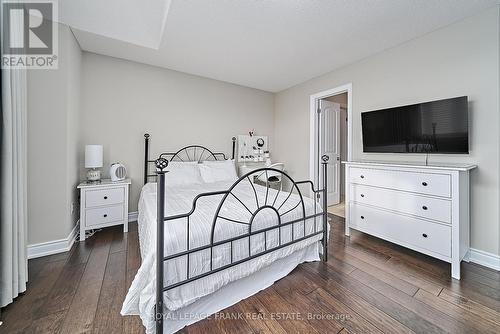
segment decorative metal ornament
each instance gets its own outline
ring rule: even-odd
[[[265,143],[264,142],[263,138],[258,138],[256,142],[258,146],[259,147],[263,147]]]

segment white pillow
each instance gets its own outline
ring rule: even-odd
[[[237,181],[238,177],[236,173],[236,169],[234,160],[226,160],[222,161],[205,161],[201,164],[199,166],[202,178],[205,183],[210,183],[223,181],[232,182]]]
[[[199,184],[203,183],[198,162],[184,162],[170,161],[167,168],[166,179],[166,186],[174,186],[195,184]]]

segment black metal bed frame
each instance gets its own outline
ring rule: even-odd
[[[328,258],[327,195],[327,163],[329,159],[326,155],[322,156],[323,174],[323,189],[314,189],[314,184],[311,180],[296,182],[285,172],[271,168],[262,168],[254,170],[242,176],[227,190],[202,193],[194,197],[190,212],[165,217],[165,169],[171,161],[187,161],[226,160],[225,153],[215,153],[203,146],[197,145],[186,146],[174,153],[161,153],[158,159],[149,161],[149,134],[145,134],[144,184],[148,183],[148,178],[155,177],[157,184],[157,232],[156,287],[156,302],[154,312],[157,334],[163,334],[163,293],[169,290],[227,269],[307,239],[317,235],[322,235],[323,254],[322,259],[325,263]],[[214,216],[211,230],[210,243],[206,245],[190,248],[190,239],[189,235],[190,223],[190,217],[196,209],[199,198],[223,195]],[[264,205],[260,204],[256,190],[251,179],[252,174],[267,172],[279,173],[290,182],[291,186],[286,198],[279,207],[275,207],[277,199],[282,190],[278,190],[272,203],[268,203],[269,185],[267,183]],[[186,218],[186,250],[164,257],[164,226],[167,221]],[[164,286],[164,262],[186,256],[186,279]],[[215,228],[219,219],[231,223],[248,225],[248,232],[223,240],[215,241]],[[248,222],[228,218],[221,215],[221,210],[228,197],[236,199],[252,215]],[[198,252],[210,249],[210,270],[190,278],[189,263],[190,254]],[[255,196],[257,208],[254,212],[234,194],[235,187],[243,181],[250,182]],[[264,209],[269,209],[275,211],[278,218],[276,224],[269,227],[252,230],[252,223],[257,214]],[[213,248],[230,243],[230,263],[216,268],[213,267]],[[314,214],[307,217],[303,197],[298,185],[310,185],[310,189],[314,195]],[[248,238],[248,256],[233,262],[233,242]],[[251,237],[263,233],[264,237],[264,250],[252,254]],[[283,213],[279,213],[280,208],[288,201],[292,193],[296,193],[300,199],[297,205]],[[277,247],[267,248],[267,231],[277,230],[279,234]],[[302,212],[302,217],[282,223],[281,217],[299,207]],[[282,227],[291,226],[291,241],[282,243],[281,233]],[[303,236],[298,238],[294,236],[294,224],[303,222],[304,227]],[[306,234],[306,222],[310,219],[314,219],[314,232]],[[156,174],[149,174],[149,163],[154,163],[156,168]],[[316,223],[316,217],[322,217],[322,229],[318,231]],[[235,137],[232,141],[232,159],[235,155]],[[317,211],[317,205],[320,198],[322,201],[321,210]]]

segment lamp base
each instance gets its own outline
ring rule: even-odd
[[[101,181],[101,173],[99,169],[95,169],[95,168],[93,169],[89,169],[87,172],[87,183],[100,183]]]

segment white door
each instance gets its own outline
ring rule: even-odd
[[[327,201],[329,206],[341,203],[340,202],[340,123],[340,104],[324,100],[319,100],[319,172],[320,185],[322,185],[322,172],[321,157],[326,154],[329,158],[327,166]]]

